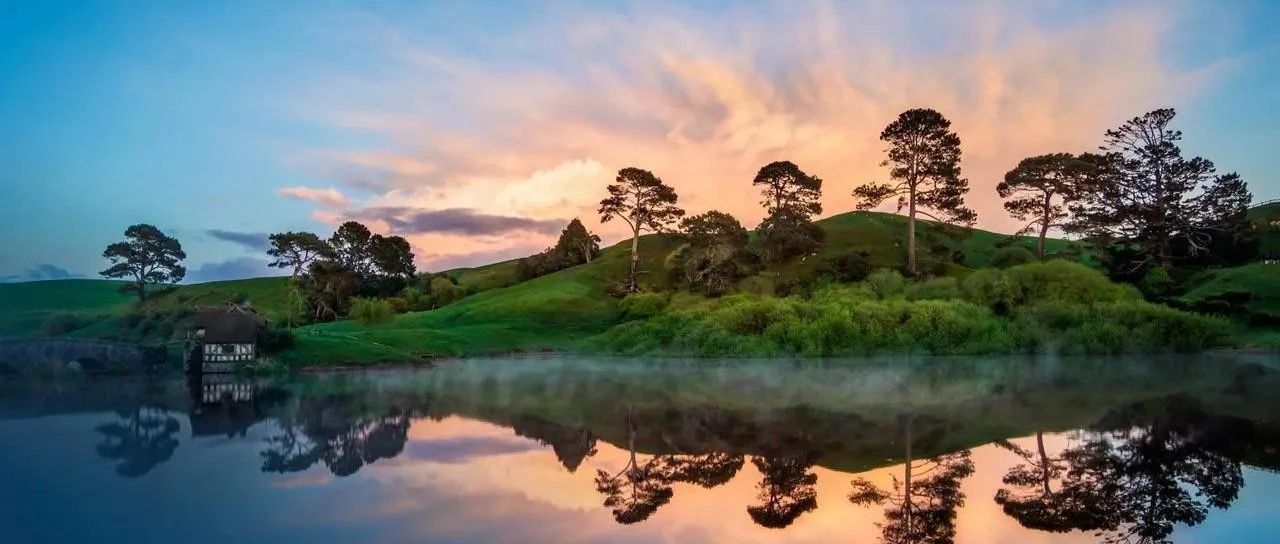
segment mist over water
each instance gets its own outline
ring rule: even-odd
[[[1280,495],[1280,375],[1273,356],[1201,355],[1184,357],[1071,359],[969,358],[761,361],[589,359],[552,357],[455,361],[424,369],[315,374],[269,379],[208,377],[204,380],[113,378],[44,381],[10,378],[0,382],[0,530],[10,542],[289,542],[471,542],[699,542],[1261,542],[1280,528],[1270,511]]]

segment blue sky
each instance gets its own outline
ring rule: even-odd
[[[1154,107],[1177,107],[1186,150],[1244,175],[1258,200],[1280,197],[1273,150],[1280,139],[1280,7],[1273,2],[987,2],[664,3],[296,2],[7,2],[0,7],[0,227],[6,233],[0,275],[10,280],[94,274],[103,267],[100,251],[133,222],[153,222],[184,243],[192,281],[265,274],[262,235],[291,228],[326,232],[348,217],[411,239],[421,267],[435,269],[524,255],[550,244],[560,222],[579,215],[611,241],[620,236],[591,213],[613,171],[629,165],[647,166],[676,186],[691,211],[717,206],[754,223],[759,213],[746,180],[767,161],[789,157],[827,180],[827,211],[847,211],[851,186],[881,176],[876,133],[898,111],[917,104],[936,107],[957,121],[982,227],[1009,229],[990,192],[999,174],[1028,153],[1091,150],[1105,129]]]

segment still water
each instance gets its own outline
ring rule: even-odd
[[[545,358],[466,360],[423,369],[306,375],[281,379],[86,379],[50,381],[6,378],[0,388],[0,542],[847,542],[936,543],[1181,542],[1196,543],[1280,542],[1280,370],[1274,356],[1217,355],[1158,359],[895,359],[856,361],[658,361]]]

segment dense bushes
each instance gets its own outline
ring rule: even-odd
[[[358,297],[353,297],[351,301],[351,306],[348,317],[366,325],[384,324],[390,322],[393,318],[395,313],[391,303],[387,300]]]
[[[1190,351],[1226,344],[1230,333],[1224,321],[1142,301],[1135,292],[1111,283],[1097,271],[1072,263],[1055,261],[977,271],[960,283],[947,277],[909,285],[897,272],[878,270],[856,285],[818,287],[810,296],[781,298],[740,293],[692,306],[662,308],[666,299],[635,298],[624,301],[629,313],[640,306],[653,317],[623,323],[596,339],[602,350],[633,354],[653,353],[710,356],[766,356],[787,355],[824,356],[900,353],[965,354],[1028,352],[1111,353]]]

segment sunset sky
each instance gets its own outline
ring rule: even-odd
[[[5,281],[86,276],[105,268],[100,252],[131,223],[151,222],[181,240],[188,255],[188,282],[265,275],[265,233],[296,229],[326,234],[346,218],[411,240],[420,269],[437,270],[524,256],[550,245],[566,221],[577,216],[611,243],[621,239],[623,224],[600,224],[595,209],[618,168],[648,168],[677,189],[683,207],[695,213],[714,208],[732,213],[752,227],[764,216],[750,178],[761,165],[788,159],[823,179],[825,215],[849,211],[853,186],[885,178],[878,132],[903,109],[930,106],[950,117],[963,142],[963,166],[981,228],[1006,231],[1017,228],[1002,210],[993,189],[1004,172],[1028,154],[1096,149],[1103,131],[1152,108],[1176,107],[1186,154],[1203,156],[1246,178],[1257,201],[1280,197],[1280,34],[1277,2],[699,2],[687,4],[652,2],[55,2],[10,0],[0,3],[0,273]]]

